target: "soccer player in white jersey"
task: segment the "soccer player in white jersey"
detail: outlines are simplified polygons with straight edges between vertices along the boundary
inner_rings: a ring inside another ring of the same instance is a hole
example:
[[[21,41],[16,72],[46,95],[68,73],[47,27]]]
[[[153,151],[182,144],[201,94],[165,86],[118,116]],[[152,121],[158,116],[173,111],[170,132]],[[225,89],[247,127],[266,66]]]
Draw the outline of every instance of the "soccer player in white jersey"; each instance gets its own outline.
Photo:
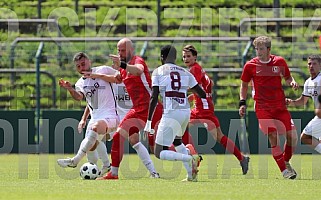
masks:
[[[301,134],[301,138],[302,143],[309,145],[319,153],[321,153],[321,146],[320,142],[321,136],[321,116],[319,111],[321,107],[317,97],[321,94],[321,76],[320,72],[321,66],[321,55],[310,55],[307,61],[307,65],[309,70],[310,76],[305,82],[303,92],[299,98],[295,100],[289,99],[287,97],[286,101],[289,106],[300,106],[305,105],[308,101],[310,96],[314,102],[316,116],[311,120],[303,130]]]
[[[192,74],[185,69],[176,65],[175,64],[177,53],[176,48],[170,45],[167,45],[161,48],[161,61],[163,65],[154,70],[152,76],[152,95],[150,101],[147,122],[145,128],[144,127],[145,134],[151,132],[151,122],[158,100],[159,93],[161,95],[164,108],[162,117],[158,129],[155,142],[155,150],[154,152],[156,157],[162,160],[176,161],[177,160],[182,161],[187,171],[187,178],[183,181],[197,181],[197,173],[198,171],[197,166],[200,156],[196,155],[189,155],[185,146],[182,142],[182,137],[190,119],[190,106],[187,97],[187,91],[189,88],[192,90],[202,98],[206,98],[206,94],[201,88]],[[174,144],[176,152],[168,150],[171,144]]]
[[[117,105],[117,113],[119,116],[120,121],[123,119],[127,112],[131,109],[132,105],[132,102],[123,83],[118,83],[120,84],[114,84],[114,92]],[[87,152],[87,158],[88,162],[94,163],[97,164],[98,158],[100,158],[103,164],[101,171],[101,175],[103,175],[108,172],[110,171],[111,167],[110,162],[105,144],[103,138],[102,138],[94,151],[91,151]],[[88,118],[89,114],[90,111],[88,107],[86,106],[82,117],[78,125],[78,133],[82,133],[83,128],[86,126],[86,122]],[[113,135],[116,132],[111,132],[106,138],[110,140],[112,139]],[[90,126],[87,126],[87,128],[86,132],[90,131]]]
[[[73,98],[79,101],[85,98],[90,112],[91,117],[85,137],[81,143],[80,147],[76,155],[72,158],[62,159],[58,159],[57,162],[61,167],[76,167],[80,160],[85,156],[87,152],[95,150],[97,146],[102,146],[105,144],[100,144],[101,139],[107,134],[107,135],[111,132],[115,131],[119,123],[119,117],[116,110],[116,104],[113,84],[121,82],[117,75],[117,71],[110,67],[106,66],[95,67],[91,68],[91,62],[88,56],[83,51],[75,54],[73,61],[74,61],[77,70],[82,76],[76,83],[74,89],[69,81],[66,81],[60,78],[59,83],[60,87],[67,89]],[[104,150],[107,152],[105,146]]]

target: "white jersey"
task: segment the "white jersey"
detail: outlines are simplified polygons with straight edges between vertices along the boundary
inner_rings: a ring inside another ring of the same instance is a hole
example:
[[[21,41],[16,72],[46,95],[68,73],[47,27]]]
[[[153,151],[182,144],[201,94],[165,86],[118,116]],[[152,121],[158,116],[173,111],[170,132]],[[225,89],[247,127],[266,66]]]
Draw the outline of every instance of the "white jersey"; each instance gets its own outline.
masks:
[[[153,71],[152,78],[152,86],[159,86],[160,94],[162,97],[164,108],[164,113],[168,113],[171,110],[189,110],[190,106],[187,97],[187,90],[197,85],[197,81],[191,73],[185,69],[174,64],[164,64]]]
[[[120,118],[120,120],[122,120],[129,110],[132,108],[133,104],[129,95],[123,82],[119,84],[114,84],[114,88],[116,101],[117,105],[117,112]]]
[[[320,73],[313,79],[311,79],[311,77],[306,80],[304,84],[304,88],[302,94],[304,96],[308,96],[313,98],[315,108],[319,107],[318,106],[318,102],[317,98],[320,93],[321,95],[321,73]]]
[[[81,77],[76,83],[75,86],[76,90],[84,94],[87,102],[87,105],[90,110],[90,114],[92,119],[98,119],[117,116],[115,96],[114,89],[114,83],[107,82],[99,78],[95,79],[89,78],[85,78]],[[118,72],[112,68],[108,66],[102,66],[98,67],[91,68],[93,73],[99,73],[109,75],[114,75]]]

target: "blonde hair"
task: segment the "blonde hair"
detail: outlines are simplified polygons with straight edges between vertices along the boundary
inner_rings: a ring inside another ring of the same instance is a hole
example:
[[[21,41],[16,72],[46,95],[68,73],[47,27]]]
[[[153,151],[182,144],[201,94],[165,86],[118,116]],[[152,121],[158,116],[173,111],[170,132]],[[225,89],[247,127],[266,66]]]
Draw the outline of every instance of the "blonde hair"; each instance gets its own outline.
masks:
[[[197,56],[197,52],[198,53],[194,46],[192,45],[186,45],[183,49],[184,52],[191,52],[193,56]]]
[[[73,62],[76,62],[82,59],[83,58],[89,59],[89,58],[87,54],[83,52],[79,52],[75,54],[73,58]]]
[[[260,36],[256,38],[255,38],[253,42],[253,45],[256,47],[261,44],[264,44],[267,48],[271,48],[271,39],[269,37],[265,36]]]

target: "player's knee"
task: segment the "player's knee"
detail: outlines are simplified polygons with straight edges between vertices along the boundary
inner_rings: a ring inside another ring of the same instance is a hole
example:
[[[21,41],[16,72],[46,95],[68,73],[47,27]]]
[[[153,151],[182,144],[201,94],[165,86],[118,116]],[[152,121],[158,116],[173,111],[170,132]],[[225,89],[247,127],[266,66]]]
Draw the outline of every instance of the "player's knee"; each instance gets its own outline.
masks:
[[[304,140],[306,138],[306,134],[303,132],[302,134],[301,132],[300,139],[300,140]]]
[[[160,157],[161,149],[160,151],[156,149],[155,148],[154,154],[156,158],[160,159]]]
[[[139,141],[139,135],[137,134],[132,134],[129,138],[129,142],[132,146],[138,143]]]
[[[182,139],[174,139],[173,144],[174,146],[178,146],[182,144]]]
[[[97,124],[95,124],[92,126],[92,130],[95,132],[98,132],[98,128]]]
[[[312,137],[313,136],[307,135],[304,133],[303,132],[300,136],[300,139],[303,144],[306,144],[311,145],[312,143]]]
[[[161,151],[166,150],[168,150],[168,147],[156,144],[155,147],[154,154],[156,158],[160,159],[160,155]]]

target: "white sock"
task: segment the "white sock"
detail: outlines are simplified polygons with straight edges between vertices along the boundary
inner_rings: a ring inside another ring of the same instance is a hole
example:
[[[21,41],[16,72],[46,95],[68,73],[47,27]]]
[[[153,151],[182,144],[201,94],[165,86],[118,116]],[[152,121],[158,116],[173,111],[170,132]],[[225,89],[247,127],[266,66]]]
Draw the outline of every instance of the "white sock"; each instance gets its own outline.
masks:
[[[175,147],[176,152],[186,155],[189,155],[188,150],[183,143],[180,145]],[[187,170],[188,176],[188,177],[192,177],[192,169],[190,165],[189,166],[189,161],[185,162],[187,161],[183,161],[183,164],[186,170]]]
[[[105,143],[101,141],[99,141],[99,144],[98,144],[96,149],[98,153],[99,157],[101,160],[103,164],[103,167],[107,167],[110,166],[110,161],[108,157],[107,149]]]
[[[119,167],[117,167],[111,166],[111,171],[112,175],[118,176],[118,173]]]
[[[92,163],[97,164],[98,158],[98,154],[96,150],[92,151],[88,151],[87,154],[87,158],[88,162]]]
[[[156,171],[154,165],[146,148],[141,142],[140,142],[136,143],[136,144],[132,146],[136,151],[138,155],[147,169],[148,169],[150,173],[155,173]]]
[[[90,130],[87,135],[83,140],[81,143],[81,144],[76,156],[72,158],[74,164],[78,164],[80,161],[93,146],[95,143],[97,139],[98,135],[97,133],[91,130]]]
[[[168,150],[162,150],[160,153],[160,159],[162,160],[177,161],[177,160],[180,161],[189,162],[192,158],[192,156],[183,154],[181,153],[176,152]]]
[[[189,155],[188,149],[187,149],[183,143],[180,145],[175,147],[176,152],[178,152],[184,154]]]
[[[315,150],[319,153],[321,153],[321,143],[319,143],[315,148]]]

